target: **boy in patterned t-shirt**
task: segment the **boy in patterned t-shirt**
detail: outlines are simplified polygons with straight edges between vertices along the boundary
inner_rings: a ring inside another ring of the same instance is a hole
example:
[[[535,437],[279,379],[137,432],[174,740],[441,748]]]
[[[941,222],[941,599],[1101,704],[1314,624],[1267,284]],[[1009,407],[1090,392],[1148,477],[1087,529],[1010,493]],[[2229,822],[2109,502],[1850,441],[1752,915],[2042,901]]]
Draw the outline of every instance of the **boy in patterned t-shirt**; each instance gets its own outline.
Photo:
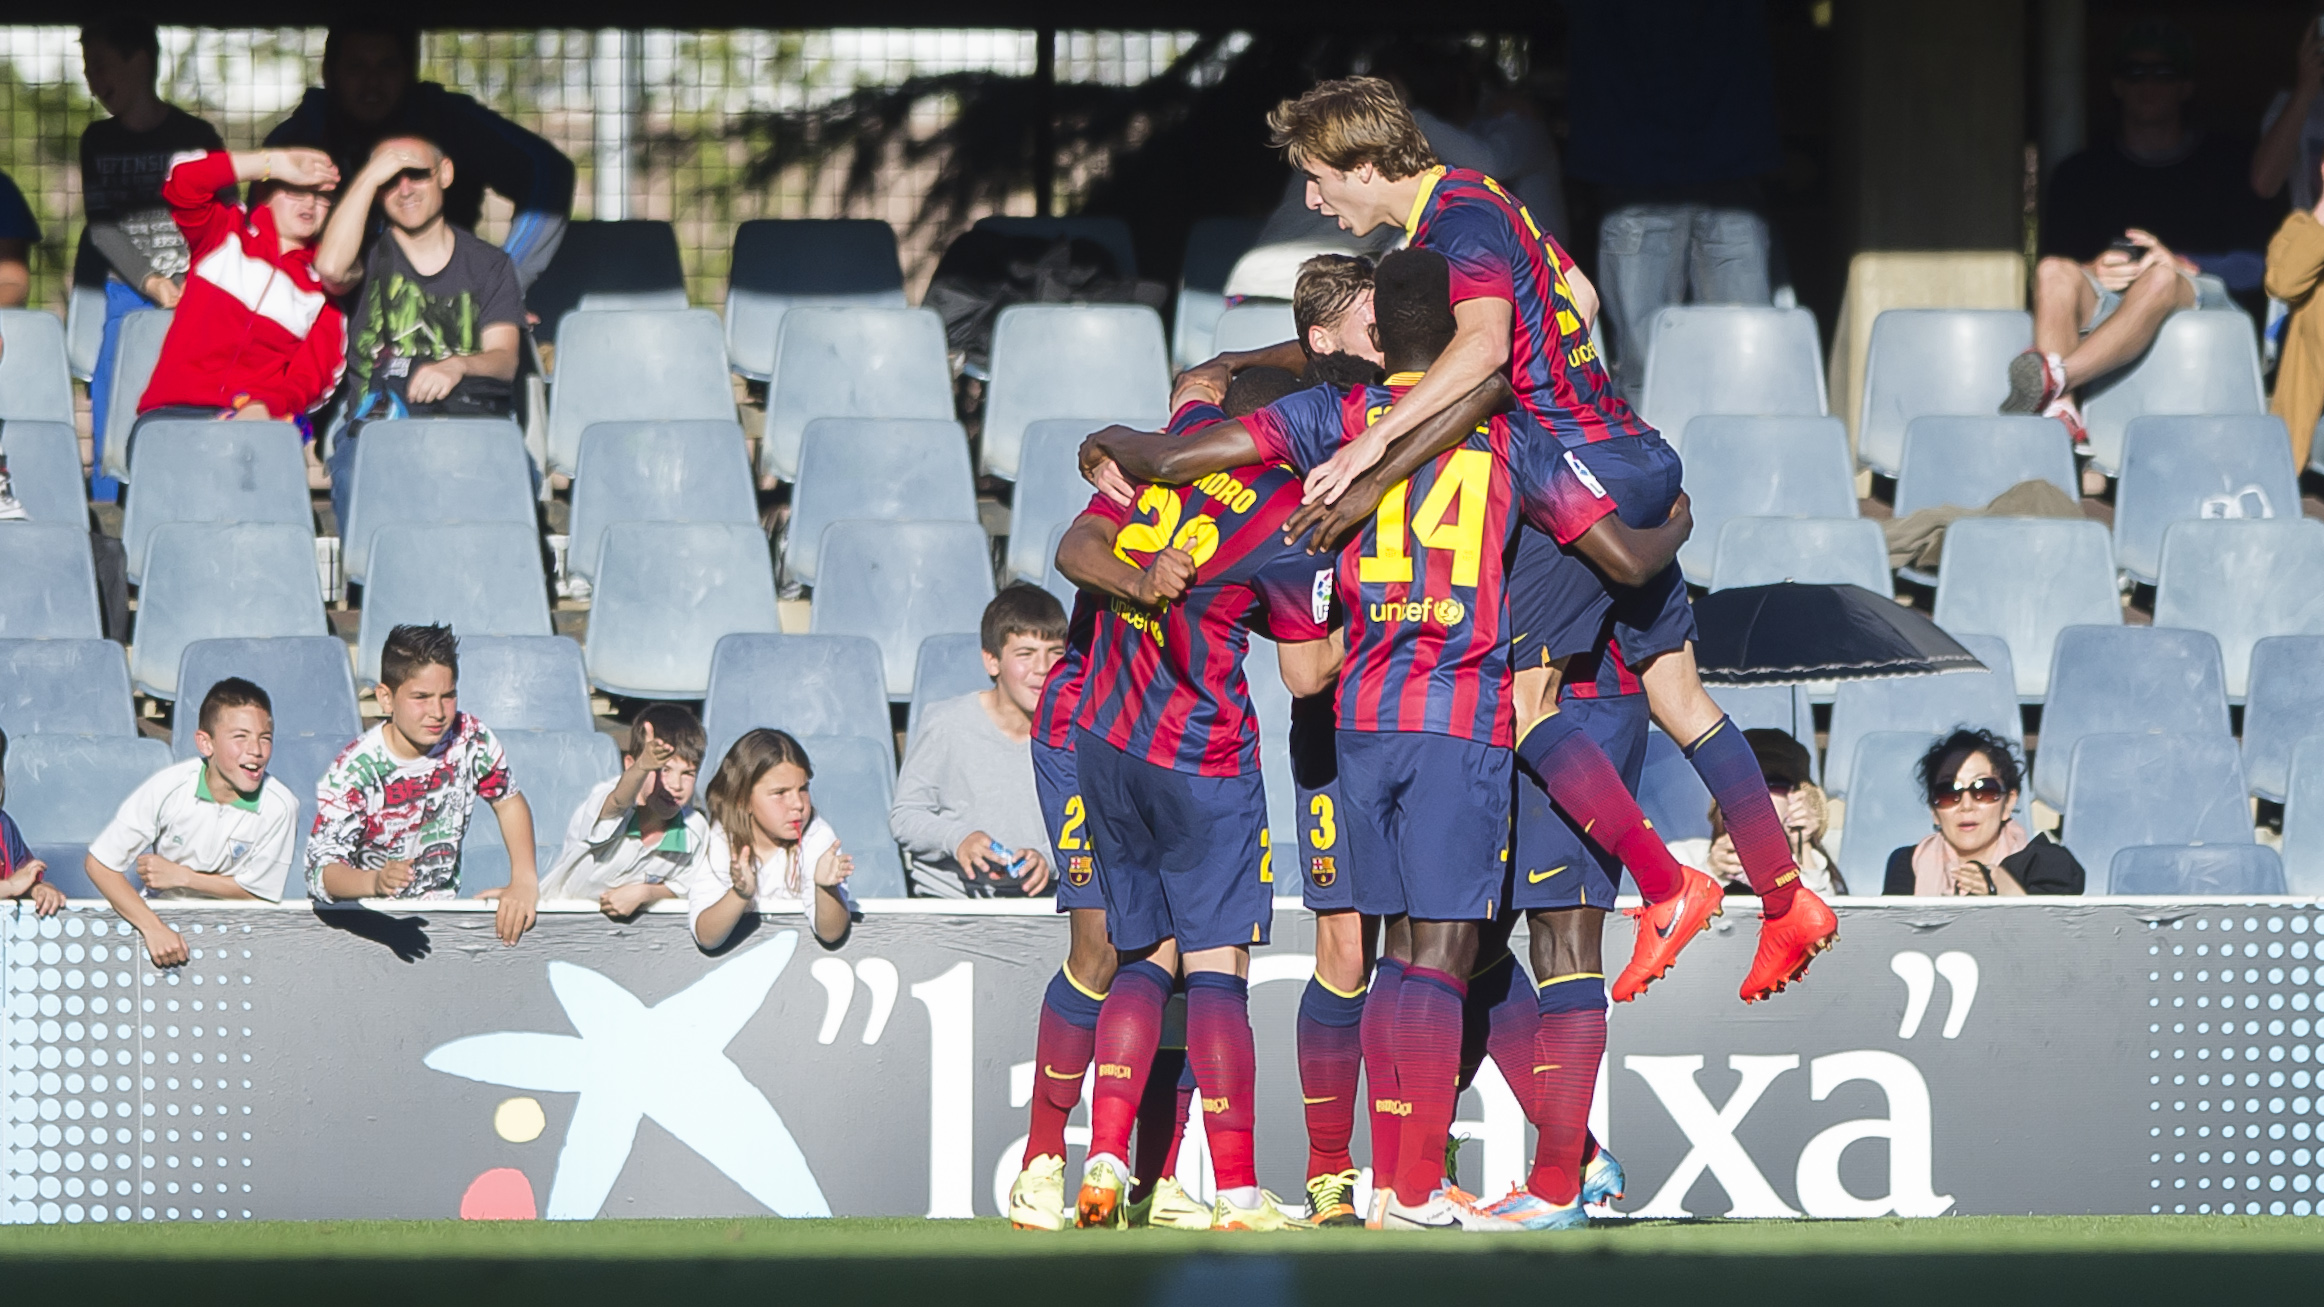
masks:
[[[457,641],[450,627],[405,625],[392,629],[382,651],[378,699],[388,717],[342,752],[318,784],[318,812],[307,848],[307,875],[312,896],[324,901],[370,898],[456,898],[459,854],[473,805],[479,798],[491,805],[510,855],[511,875],[507,888],[478,896],[498,899],[496,934],[511,946],[532,926],[538,893],[531,812],[510,777],[501,745],[475,717],[457,711]]]

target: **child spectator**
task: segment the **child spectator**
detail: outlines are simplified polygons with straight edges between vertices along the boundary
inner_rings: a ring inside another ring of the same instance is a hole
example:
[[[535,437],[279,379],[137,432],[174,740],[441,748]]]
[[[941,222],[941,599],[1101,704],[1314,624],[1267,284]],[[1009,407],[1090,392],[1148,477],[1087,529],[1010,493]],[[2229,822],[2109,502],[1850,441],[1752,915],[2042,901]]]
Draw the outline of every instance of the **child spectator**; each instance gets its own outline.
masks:
[[[1031,733],[1045,678],[1064,652],[1067,618],[1057,599],[1036,585],[1018,584],[1005,588],[988,604],[980,623],[981,657],[993,687],[929,706],[903,763],[890,816],[891,830],[921,870],[959,879],[977,897],[996,891],[1039,895],[1050,883],[1053,858],[1033,781]],[[996,854],[996,843],[1010,851]]]
[[[678,705],[656,704],[641,711],[631,728],[620,777],[596,785],[570,817],[565,840],[552,869],[541,880],[543,900],[595,900],[608,918],[626,919],[656,901],[675,898],[700,863],[710,837],[709,821],[693,804],[706,742],[703,727],[692,712]]]
[[[511,878],[506,888],[478,895],[499,901],[496,930],[503,943],[511,946],[533,925],[538,891],[530,807],[512,782],[500,744],[475,717],[457,711],[457,638],[447,625],[393,627],[382,649],[377,699],[387,718],[342,751],[318,784],[318,810],[307,848],[306,871],[311,896],[326,902],[364,898],[445,899],[457,897],[460,847],[476,800],[491,804],[510,856]]]
[[[832,828],[814,812],[809,793],[813,765],[797,740],[783,732],[759,727],[743,735],[730,747],[708,789],[707,803],[713,826],[704,858],[686,884],[691,932],[705,951],[725,945],[746,913],[805,913],[816,937],[828,946],[839,943],[858,911],[845,883],[854,868]]]
[[[21,308],[28,302],[30,289],[29,253],[41,237],[41,229],[16,183],[4,172],[0,172],[0,308]]]
[[[273,727],[270,698],[260,686],[231,676],[214,683],[201,703],[195,740],[200,756],[161,769],[131,792],[87,852],[84,866],[90,881],[124,919],[139,931],[155,967],[185,963],[189,953],[181,935],[161,921],[145,898],[203,898],[280,901],[293,854],[298,803],[287,787],[267,774]],[[143,895],[126,877],[132,870],[143,885]]]
[[[64,893],[45,881],[45,864],[33,856],[18,827],[5,811],[5,763],[7,740],[4,732],[0,732],[0,899],[29,898],[39,916],[53,915],[66,902]]]

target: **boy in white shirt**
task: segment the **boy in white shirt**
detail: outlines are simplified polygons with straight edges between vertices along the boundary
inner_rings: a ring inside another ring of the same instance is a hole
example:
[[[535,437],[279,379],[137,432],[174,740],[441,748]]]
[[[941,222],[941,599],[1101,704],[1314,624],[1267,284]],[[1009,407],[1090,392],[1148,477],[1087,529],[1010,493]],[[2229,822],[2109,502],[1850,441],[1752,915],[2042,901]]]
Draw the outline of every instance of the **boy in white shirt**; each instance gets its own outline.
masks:
[[[625,920],[656,901],[679,897],[686,879],[702,858],[710,835],[709,821],[693,804],[706,739],[703,727],[692,711],[675,704],[656,704],[643,709],[633,722],[620,776],[595,786],[570,817],[565,839],[552,868],[541,880],[542,900],[594,900],[609,919]]]
[[[155,966],[172,966],[188,960],[187,947],[181,935],[163,923],[146,902],[147,897],[280,901],[292,855],[299,807],[289,789],[266,773],[272,746],[271,700],[260,686],[233,676],[214,683],[201,704],[195,739],[200,756],[165,767],[137,787],[88,849],[84,866],[88,878],[126,922],[138,929]],[[144,893],[127,879],[134,870]]]

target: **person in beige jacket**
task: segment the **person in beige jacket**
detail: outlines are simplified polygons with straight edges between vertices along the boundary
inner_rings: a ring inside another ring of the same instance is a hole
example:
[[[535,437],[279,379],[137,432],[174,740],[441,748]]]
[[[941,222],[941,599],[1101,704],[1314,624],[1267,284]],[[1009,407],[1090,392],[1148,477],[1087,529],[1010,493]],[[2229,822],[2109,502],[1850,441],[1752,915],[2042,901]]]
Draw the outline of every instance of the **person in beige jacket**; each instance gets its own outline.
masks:
[[[2284,333],[2271,411],[2282,419],[2289,430],[2295,472],[2307,467],[2314,428],[2324,409],[2324,305],[2318,302],[2319,285],[2324,283],[2324,201],[2314,209],[2298,209],[2289,214],[2270,241],[2266,257],[2265,287],[2268,294],[2289,304],[2290,314]]]

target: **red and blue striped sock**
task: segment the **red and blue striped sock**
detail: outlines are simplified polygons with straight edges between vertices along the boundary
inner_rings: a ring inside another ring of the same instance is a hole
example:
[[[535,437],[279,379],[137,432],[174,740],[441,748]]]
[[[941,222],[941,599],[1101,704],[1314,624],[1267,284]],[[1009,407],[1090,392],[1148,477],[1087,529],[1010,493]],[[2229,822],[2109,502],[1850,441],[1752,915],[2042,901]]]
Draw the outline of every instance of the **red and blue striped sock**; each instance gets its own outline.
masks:
[[[1223,1192],[1257,1186],[1254,1138],[1255,1047],[1248,1014],[1248,987],[1245,978],[1223,972],[1193,972],[1187,976],[1187,1051],[1203,1101],[1206,1139],[1212,1158],[1217,1188]]]
[[[1144,1198],[1159,1179],[1174,1172],[1176,1146],[1183,1133],[1183,1103],[1178,1086],[1187,1068],[1186,1049],[1165,1047],[1157,1050],[1137,1112],[1132,1165],[1136,1180],[1131,1193],[1133,1202]]]
[[[1612,762],[1571,713],[1555,713],[1534,723],[1519,740],[1516,753],[1560,809],[1598,845],[1621,860],[1645,900],[1657,903],[1678,893],[1683,886],[1680,868],[1651,826]]]
[[[1398,1000],[1395,1030],[1397,1064],[1402,1096],[1409,1113],[1403,1119],[1394,1189],[1400,1202],[1412,1206],[1426,1201],[1443,1183],[1444,1147],[1455,1114],[1465,983],[1461,978],[1433,968],[1411,966],[1406,969]]]
[[[1063,966],[1049,984],[1041,1010],[1037,1038],[1035,1091],[1032,1099],[1025,1165],[1041,1155],[1065,1156],[1064,1130],[1071,1112],[1080,1101],[1083,1082],[1091,1057],[1103,995],[1083,989]]]
[[[1789,840],[1771,802],[1764,774],[1742,731],[1724,715],[1717,724],[1685,748],[1684,753],[1715,799],[1749,882],[1762,901],[1765,917],[1782,917],[1792,905],[1799,879]]]
[[[1385,956],[1377,962],[1368,989],[1359,1029],[1370,1123],[1371,1163],[1374,1188],[1392,1186],[1398,1165],[1403,1113],[1401,1084],[1396,1058],[1396,1020],[1406,963]]]
[[[1530,981],[1519,970],[1512,955],[1504,954],[1507,966],[1497,965],[1471,981],[1466,1010],[1482,1021],[1486,1048],[1530,1123],[1540,1125],[1531,1072],[1539,1013]]]
[[[1527,1189],[1545,1201],[1561,1205],[1573,1203],[1579,1195],[1581,1165],[1595,1147],[1587,1128],[1597,1075],[1605,1051],[1607,994],[1602,974],[1551,977],[1536,989],[1537,1026],[1530,1080],[1540,1105],[1540,1116],[1530,1116],[1537,1128],[1537,1149]]]
[[[1328,987],[1319,976],[1312,976],[1303,994],[1297,1024],[1297,1054],[1308,1140],[1308,1176],[1335,1174],[1353,1168],[1349,1147],[1353,1129],[1358,1078],[1362,1060],[1360,1024],[1367,1005],[1365,993],[1342,994]]]
[[[1121,968],[1102,1006],[1095,1034],[1096,1081],[1092,1099],[1090,1156],[1104,1155],[1126,1159],[1138,1108],[1160,1042],[1163,1010],[1173,989],[1170,973],[1147,959]]]

